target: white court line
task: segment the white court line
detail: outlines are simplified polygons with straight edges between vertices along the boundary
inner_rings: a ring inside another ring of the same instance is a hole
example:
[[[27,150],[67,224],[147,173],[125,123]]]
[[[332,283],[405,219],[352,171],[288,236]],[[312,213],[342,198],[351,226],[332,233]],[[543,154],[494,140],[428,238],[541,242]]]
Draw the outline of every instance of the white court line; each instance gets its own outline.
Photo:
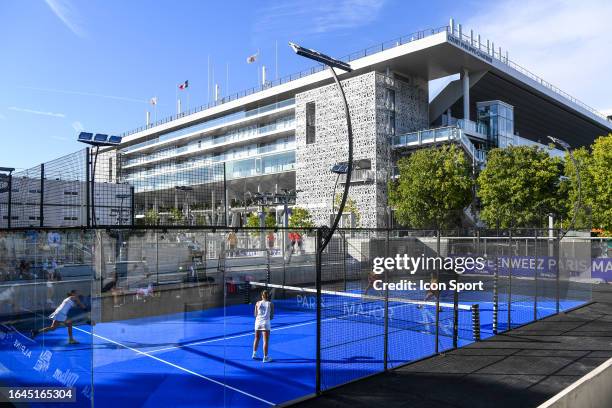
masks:
[[[266,400],[249,393],[236,388],[213,379],[167,361],[157,357],[153,356],[141,351],[107,338],[94,333],[89,332],[78,327],[73,327],[74,329],[88,334],[99,338],[106,341],[128,349],[138,354],[151,358],[155,360],[173,367],[185,372],[196,376],[237,392],[272,406],[277,405],[274,403]]]
[[[29,337],[23,334],[19,331],[13,327],[10,327],[3,324],[0,324],[3,327],[8,330],[16,333],[27,340],[32,343],[36,343],[36,341],[35,341]]]
[[[250,336],[254,336],[254,332],[249,332],[241,334],[227,337],[222,337],[215,339],[207,340],[191,343],[180,345],[172,346],[160,349],[153,350],[146,352],[144,352],[145,354],[154,353],[186,347],[205,344],[232,339]],[[316,320],[303,323],[284,326],[271,329],[271,331],[278,331],[293,328],[299,327],[316,323]],[[328,320],[327,318],[323,320]]]
[[[182,348],[211,343],[250,336],[253,336],[253,332],[250,332],[227,337],[221,337],[216,339],[206,340],[163,348],[144,352],[146,354],[178,349]],[[395,306],[391,306],[388,308],[393,309],[409,305],[435,305],[436,303],[432,302],[389,298],[389,301],[401,302],[401,304]],[[299,327],[316,323],[316,319],[308,322],[290,325],[271,329],[271,331],[277,331]],[[305,288],[301,288],[279,285],[269,284],[266,286],[287,289],[299,289],[300,291],[310,293],[310,290],[302,290]],[[362,298],[365,296],[379,300],[383,300],[385,299],[372,296],[351,293],[348,297],[355,298]],[[430,327],[432,323],[435,324],[435,320],[432,313],[426,310],[425,311],[432,320],[424,323],[426,327]],[[347,294],[347,292],[341,292],[323,291],[324,294],[341,293]],[[459,310],[471,311],[470,307],[465,305]],[[321,321],[328,321],[336,319],[338,317],[332,317],[323,319]],[[260,283],[250,282],[254,286],[260,286]],[[442,306],[447,304],[440,303],[441,307]]]

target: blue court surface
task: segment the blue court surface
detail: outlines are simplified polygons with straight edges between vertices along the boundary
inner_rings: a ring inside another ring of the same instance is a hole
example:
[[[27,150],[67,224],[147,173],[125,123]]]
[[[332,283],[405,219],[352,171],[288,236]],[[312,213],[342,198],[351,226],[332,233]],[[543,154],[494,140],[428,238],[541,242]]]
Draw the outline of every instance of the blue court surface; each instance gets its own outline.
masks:
[[[258,361],[251,358],[253,335],[253,305],[243,305],[104,323],[75,326],[75,337],[81,344],[68,346],[66,328],[41,335],[32,341],[20,326],[0,325],[1,370],[0,381],[9,385],[76,386],[77,403],[69,406],[90,406],[92,397],[96,405],[107,407],[197,407],[266,407],[314,393],[316,362],[316,316],[312,298],[299,296],[293,299],[274,300],[276,315],[272,322],[270,354],[272,362],[263,364],[260,344]],[[360,304],[340,303],[324,297],[321,330],[321,382],[324,389],[382,371],[384,362],[384,318],[380,311],[381,301],[371,301]],[[393,367],[435,354],[435,308],[390,302],[388,364]],[[471,302],[460,302],[465,305],[459,312],[458,347],[473,342]],[[512,326],[523,324],[533,320],[533,299],[512,299]],[[453,347],[452,310],[440,310],[439,352]],[[492,336],[492,302],[479,300],[481,337]],[[538,319],[555,313],[557,304],[549,298],[538,301]],[[502,331],[507,325],[507,307],[500,296],[499,327]],[[562,311],[585,302],[572,300],[560,302]],[[38,325],[50,323],[38,317]],[[55,406],[47,403],[40,406]]]

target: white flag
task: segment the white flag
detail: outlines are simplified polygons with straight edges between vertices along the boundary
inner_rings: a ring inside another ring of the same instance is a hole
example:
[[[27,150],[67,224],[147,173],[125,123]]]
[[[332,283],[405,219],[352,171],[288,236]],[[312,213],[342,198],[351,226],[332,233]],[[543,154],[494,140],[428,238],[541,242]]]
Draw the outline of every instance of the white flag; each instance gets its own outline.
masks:
[[[157,104],[157,97],[153,97],[150,99],[150,103],[153,107],[154,106]]]
[[[246,61],[249,64],[256,62],[256,61],[258,57],[258,53],[257,53],[248,57]]]

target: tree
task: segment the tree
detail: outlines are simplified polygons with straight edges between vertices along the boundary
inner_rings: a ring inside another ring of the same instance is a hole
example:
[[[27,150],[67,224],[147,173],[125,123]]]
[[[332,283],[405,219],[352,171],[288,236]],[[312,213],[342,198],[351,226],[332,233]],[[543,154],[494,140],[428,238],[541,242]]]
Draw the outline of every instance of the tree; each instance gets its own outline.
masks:
[[[559,158],[553,158],[544,150],[536,147],[520,146],[510,146],[506,148],[499,148],[491,150],[488,155],[487,165],[478,178],[478,195],[481,200],[481,218],[491,227],[498,226],[502,228],[519,227],[541,227],[545,225],[546,215],[561,206],[559,183],[561,172],[561,162]]]
[[[593,145],[592,152],[592,162],[590,167],[590,171],[594,186],[592,194],[592,208],[593,224],[604,231],[604,233],[612,234],[612,184],[610,177],[612,166],[612,133],[607,136],[598,138]]]
[[[256,228],[260,228],[260,218],[258,213],[250,213],[247,218],[247,227]],[[276,219],[273,213],[266,213],[265,218],[265,228],[272,228],[276,227]]]
[[[355,226],[358,227],[360,226],[360,214],[356,202],[348,196],[343,212],[351,214],[355,217]],[[342,194],[338,193],[335,197],[334,204],[334,217],[340,206],[342,199]]]
[[[460,213],[471,201],[473,185],[470,162],[463,151],[455,145],[448,145],[440,147],[418,150],[409,156],[403,158],[398,161],[399,175],[399,180],[390,183],[389,190],[389,201],[395,208],[395,218],[400,224],[416,228],[449,228],[458,225]]]
[[[308,210],[304,208],[298,207],[293,207],[289,220],[289,228],[313,228],[314,224],[312,221],[311,216]]]
[[[169,219],[172,224],[176,224],[180,223],[183,219],[183,214],[181,210],[177,208],[171,208],[169,212]]]
[[[157,225],[159,222],[159,216],[158,212],[153,209],[149,209],[151,210],[146,211],[144,215],[143,221],[145,225]]]
[[[574,163],[566,152],[564,159],[564,178],[560,184],[559,192],[562,202],[556,215],[563,221],[559,224],[563,228],[590,228],[591,222],[591,214],[592,202],[590,192],[594,191],[594,185],[590,170],[592,159],[591,155],[587,148],[582,147],[578,149],[573,150],[572,154],[578,165],[580,176],[580,201],[579,203],[578,185]],[[577,209],[574,225],[571,224],[574,219],[574,214]]]

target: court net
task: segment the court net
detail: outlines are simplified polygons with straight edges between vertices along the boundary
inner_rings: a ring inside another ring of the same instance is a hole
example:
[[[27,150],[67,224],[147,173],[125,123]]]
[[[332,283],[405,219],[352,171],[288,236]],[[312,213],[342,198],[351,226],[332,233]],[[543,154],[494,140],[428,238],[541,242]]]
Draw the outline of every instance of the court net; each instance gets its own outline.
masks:
[[[473,341],[480,341],[480,313],[478,304],[457,304],[432,300],[416,300],[395,295],[389,297],[351,292],[344,292],[328,290],[321,290],[321,320],[326,322],[331,320],[342,321],[348,324],[387,325],[389,332],[407,330],[433,335],[445,336]],[[269,291],[276,310],[291,313],[302,314],[316,319],[317,303],[317,289],[310,287],[300,287],[258,282],[250,282],[250,291],[258,293],[265,289]]]

